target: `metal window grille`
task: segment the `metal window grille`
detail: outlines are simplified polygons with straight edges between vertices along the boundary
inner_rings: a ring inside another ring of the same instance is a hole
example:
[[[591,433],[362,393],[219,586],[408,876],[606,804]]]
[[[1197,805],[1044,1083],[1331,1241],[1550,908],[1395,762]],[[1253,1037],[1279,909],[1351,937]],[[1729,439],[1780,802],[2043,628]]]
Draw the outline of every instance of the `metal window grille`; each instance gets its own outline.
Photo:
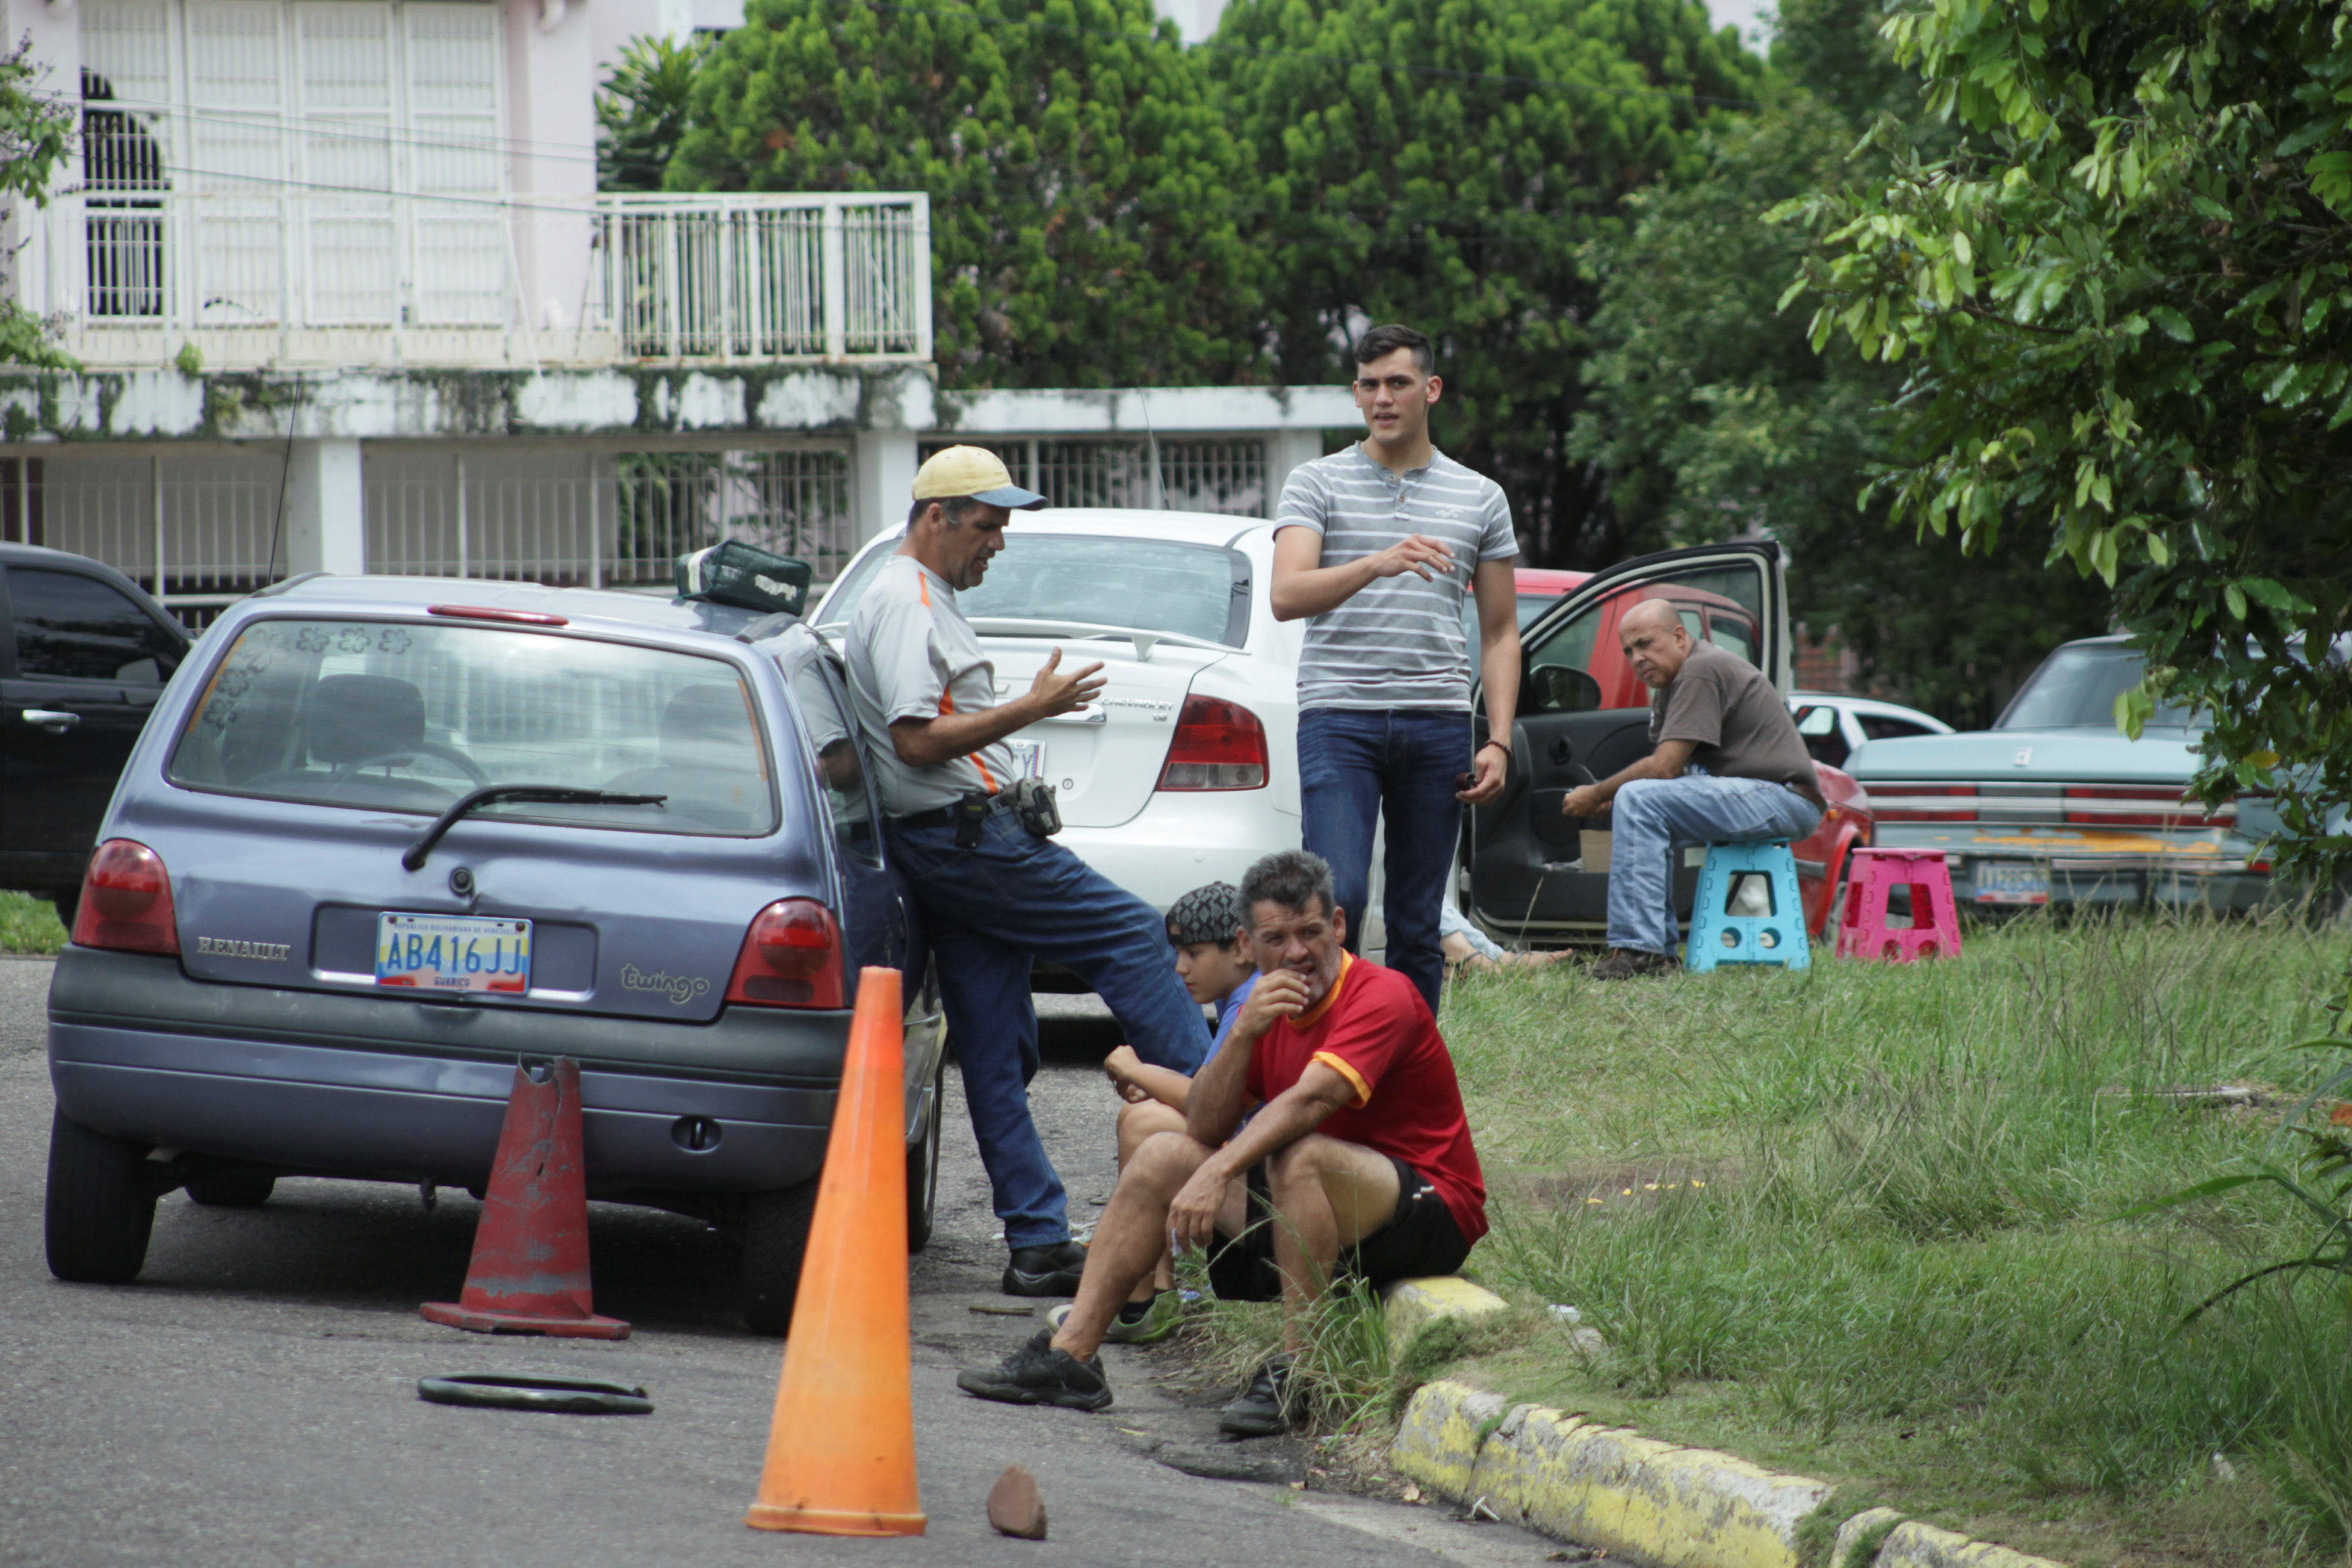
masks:
[[[821,581],[835,576],[860,542],[850,504],[851,471],[847,453],[835,447],[760,452],[683,452],[597,455],[574,476],[531,471],[530,463],[501,465],[488,455],[445,455],[369,465],[365,550],[370,571],[514,580],[590,586],[657,586],[673,580],[677,557],[732,538],[810,561]]]
[[[1253,517],[1267,516],[1265,441],[1244,438],[1179,438],[1157,442],[1112,439],[1086,441],[935,439],[919,444],[923,459],[952,444],[975,444],[998,455],[1018,484],[1044,495],[1055,507],[1155,507]],[[1159,461],[1159,496],[1151,495],[1150,455],[1155,445]]]
[[[224,604],[286,574],[283,541],[277,537],[282,465],[274,455],[236,453],[145,458],[71,455],[7,459],[5,536],[100,559],[141,582],[194,626],[210,619]]]

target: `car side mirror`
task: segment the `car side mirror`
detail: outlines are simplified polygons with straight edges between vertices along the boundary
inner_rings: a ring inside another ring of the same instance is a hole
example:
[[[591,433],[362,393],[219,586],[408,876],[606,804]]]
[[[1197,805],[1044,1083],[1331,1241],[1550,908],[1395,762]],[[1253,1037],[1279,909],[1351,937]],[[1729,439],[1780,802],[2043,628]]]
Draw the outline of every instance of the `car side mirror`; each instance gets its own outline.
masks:
[[[1528,670],[1523,685],[1529,696],[1528,712],[1564,713],[1597,711],[1601,707],[1602,695],[1599,682],[1586,670],[1567,665],[1545,664]]]

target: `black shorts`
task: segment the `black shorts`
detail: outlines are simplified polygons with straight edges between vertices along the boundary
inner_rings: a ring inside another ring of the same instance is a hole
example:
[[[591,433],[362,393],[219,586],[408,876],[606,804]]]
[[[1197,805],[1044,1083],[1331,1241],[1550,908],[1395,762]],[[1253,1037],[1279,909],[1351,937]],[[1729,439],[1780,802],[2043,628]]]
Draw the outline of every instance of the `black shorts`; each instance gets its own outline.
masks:
[[[1341,1249],[1336,1271],[1339,1279],[1356,1278],[1377,1289],[1397,1279],[1453,1274],[1457,1271],[1472,1249],[1434,1186],[1402,1160],[1390,1156],[1399,1176],[1400,1199],[1389,1221],[1354,1246]],[[1265,1166],[1252,1166],[1245,1178],[1251,1222],[1238,1239],[1218,1232],[1206,1261],[1213,1290],[1222,1300],[1272,1301],[1281,1296],[1281,1280],[1275,1260],[1273,1215]]]

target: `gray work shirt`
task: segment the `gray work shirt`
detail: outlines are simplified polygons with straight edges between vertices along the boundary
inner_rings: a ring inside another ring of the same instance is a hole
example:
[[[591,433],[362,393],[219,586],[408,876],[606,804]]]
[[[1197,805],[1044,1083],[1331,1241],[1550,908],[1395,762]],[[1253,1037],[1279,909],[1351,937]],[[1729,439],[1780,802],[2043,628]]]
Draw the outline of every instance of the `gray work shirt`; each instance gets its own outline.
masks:
[[[911,557],[895,554],[888,558],[850,615],[845,645],[850,700],[886,814],[896,819],[944,807],[973,790],[999,791],[1014,779],[1013,752],[1003,740],[929,767],[913,768],[898,757],[888,728],[897,719],[979,712],[996,706],[993,668],[946,581]]]
[[[1338,607],[1307,620],[1298,674],[1298,698],[1301,708],[1470,710],[1471,654],[1464,626],[1464,604],[1478,564],[1518,556],[1509,506],[1497,484],[1438,452],[1426,465],[1397,476],[1352,445],[1339,453],[1300,465],[1286,481],[1276,515],[1275,528],[1305,526],[1322,535],[1320,567],[1338,566],[1382,550],[1413,533],[1434,538],[1450,548],[1456,569],[1429,580],[1412,571],[1372,581]]]

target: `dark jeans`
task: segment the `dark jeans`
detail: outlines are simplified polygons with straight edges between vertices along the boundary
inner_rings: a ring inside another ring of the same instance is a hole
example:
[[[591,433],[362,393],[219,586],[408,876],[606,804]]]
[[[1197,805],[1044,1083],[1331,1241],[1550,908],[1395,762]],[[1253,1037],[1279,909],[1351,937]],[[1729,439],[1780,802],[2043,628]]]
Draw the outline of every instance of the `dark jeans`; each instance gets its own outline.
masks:
[[[1110,1007],[1142,1061],[1188,1073],[1197,1072],[1211,1042],[1201,1011],[1177,977],[1163,920],[1150,905],[1100,876],[1066,848],[1027,833],[1010,813],[989,817],[978,848],[956,848],[953,826],[888,830],[888,843],[918,901],[936,960],[950,1044],[957,1057],[976,1137],[1009,1248],[1048,1245],[1068,1239],[1065,1190],[1032,1120],[1026,1088],[1039,1064],[1037,1023],[1031,998],[1033,958],[1044,958],[1077,973]]]
[[[1330,862],[1340,905],[1348,912],[1349,947],[1357,946],[1365,915],[1376,823],[1385,824],[1384,906],[1387,965],[1412,980],[1435,1013],[1444,975],[1438,914],[1460,833],[1462,805],[1455,796],[1457,776],[1470,769],[1474,752],[1470,715],[1426,710],[1365,711],[1313,707],[1300,713],[1297,730],[1305,848]]]

